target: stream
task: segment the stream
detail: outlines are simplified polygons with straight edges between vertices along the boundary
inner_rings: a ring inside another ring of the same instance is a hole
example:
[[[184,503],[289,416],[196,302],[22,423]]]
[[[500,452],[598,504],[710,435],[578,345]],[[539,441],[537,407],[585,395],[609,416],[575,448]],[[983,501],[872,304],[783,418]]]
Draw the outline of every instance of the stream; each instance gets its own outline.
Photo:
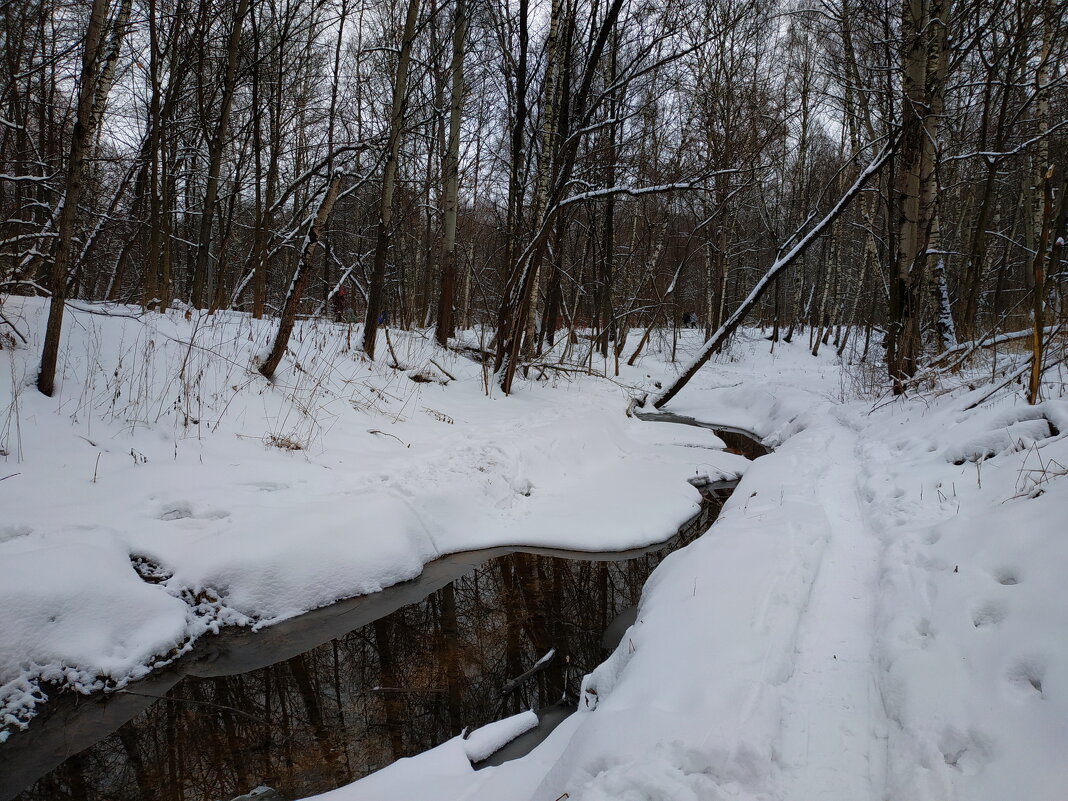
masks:
[[[736,482],[694,482],[702,494],[701,510],[669,540],[643,549],[604,553],[502,547],[454,554],[429,563],[419,577],[371,595],[346,600],[255,632],[232,630],[201,640],[190,655],[119,692],[89,697],[65,692],[48,701],[31,726],[0,747],[0,801],[149,801],[217,801],[234,798],[264,784],[277,790],[276,798],[299,798],[342,786],[404,757],[432,748],[462,731],[529,709],[537,709],[540,724],[478,765],[496,764],[527,753],[573,710],[581,678],[609,656],[632,621],[647,577],[666,556],[696,539],[710,527]],[[659,412],[645,419],[712,428],[732,451],[753,458],[768,452],[747,434]]]

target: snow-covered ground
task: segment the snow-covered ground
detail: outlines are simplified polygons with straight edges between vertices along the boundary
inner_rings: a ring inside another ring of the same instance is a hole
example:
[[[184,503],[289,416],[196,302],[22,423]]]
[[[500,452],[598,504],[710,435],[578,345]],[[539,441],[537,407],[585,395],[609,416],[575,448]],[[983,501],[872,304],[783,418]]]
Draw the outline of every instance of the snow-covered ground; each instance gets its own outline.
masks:
[[[2,309],[30,341],[0,352],[0,538],[0,737],[26,722],[50,683],[88,691],[119,687],[188,650],[198,637],[223,625],[266,625],[342,598],[371,592],[417,575],[428,560],[450,552],[511,543],[599,551],[641,546],[667,538],[698,509],[700,497],[688,477],[735,478],[747,465],[708,430],[646,424],[623,415],[630,389],[611,381],[549,369],[547,380],[522,382],[514,396],[486,395],[482,367],[468,359],[438,350],[426,335],[390,333],[390,344],[405,369],[395,370],[385,341],[374,365],[359,355],[357,331],[320,321],[297,326],[289,357],[272,385],[249,366],[274,333],[274,323],[229,313],[186,320],[181,312],[144,315],[128,307],[69,312],[56,395],[46,399],[33,388],[46,304],[10,298]]]
[[[739,345],[672,405],[678,413],[755,430],[779,447],[753,464],[709,534],[663,562],[648,582],[636,622],[611,658],[586,679],[579,713],[566,720],[530,756],[475,773],[456,740],[321,797],[322,801],[377,799],[542,799],[652,801],[703,799],[793,799],[797,801],[1062,799],[1068,777],[1068,595],[1063,578],[1068,561],[1068,439],[1068,403],[1058,399],[1030,408],[1011,393],[966,412],[987,390],[934,393],[892,403],[855,397],[860,368],[839,369],[830,358],[814,360],[800,342],[769,354],[767,341]]]
[[[1031,408],[1009,390],[968,411],[988,390],[940,387],[894,403],[870,395],[875,368],[838,364],[830,347],[813,359],[804,340],[774,348],[753,334],[707,367],[669,408],[681,414],[754,431],[777,449],[746,467],[706,430],[625,418],[626,398],[674,374],[660,347],[614,381],[549,370],[549,381],[522,383],[513,397],[485,396],[480,366],[436,350],[419,335],[391,335],[404,372],[356,358],[343,328],[309,323],[275,386],[246,369],[271,329],[236,315],[198,323],[175,315],[138,320],[74,314],[62,388],[53,400],[28,389],[38,345],[10,352],[0,395],[0,446],[8,451],[0,480],[0,684],[12,725],[31,711],[35,682],[58,679],[85,688],[126,681],[218,624],[259,625],[415,575],[426,560],[451,550],[509,542],[607,550],[661,539],[694,511],[697,497],[686,477],[746,474],[709,534],[663,561],[647,585],[637,618],[610,659],[585,679],[580,708],[527,757],[475,772],[470,760],[532,724],[530,715],[442,745],[319,798],[337,801],[364,799],[532,799],[795,799],[801,801],[1060,799],[1068,786],[1068,536],[1068,402],[1056,399]],[[41,306],[8,302],[4,311],[39,338]],[[139,555],[163,569],[160,583],[146,582],[130,564]],[[698,347],[692,338],[681,343],[680,358]]]

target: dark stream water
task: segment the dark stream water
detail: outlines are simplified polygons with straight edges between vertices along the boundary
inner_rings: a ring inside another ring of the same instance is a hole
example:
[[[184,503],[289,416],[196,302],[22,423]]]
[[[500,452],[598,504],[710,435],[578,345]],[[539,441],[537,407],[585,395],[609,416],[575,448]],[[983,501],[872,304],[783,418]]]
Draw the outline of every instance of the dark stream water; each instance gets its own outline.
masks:
[[[282,798],[298,798],[338,787],[405,757],[437,745],[462,731],[533,707],[544,724],[487,761],[497,762],[526,752],[572,709],[581,678],[607,657],[625,631],[649,574],[669,553],[690,543],[710,527],[732,487],[722,482],[702,487],[702,510],[669,541],[648,549],[601,554],[501,548],[453,555],[429,564],[421,577],[378,594],[345,601],[255,633],[230,631],[206,640],[174,666],[104,698],[60,694],[28,728],[0,747],[0,798],[27,801],[215,801],[233,798],[263,784],[276,789]],[[753,458],[766,450],[742,433],[718,431],[731,449]],[[555,655],[535,671],[531,670],[551,649]]]

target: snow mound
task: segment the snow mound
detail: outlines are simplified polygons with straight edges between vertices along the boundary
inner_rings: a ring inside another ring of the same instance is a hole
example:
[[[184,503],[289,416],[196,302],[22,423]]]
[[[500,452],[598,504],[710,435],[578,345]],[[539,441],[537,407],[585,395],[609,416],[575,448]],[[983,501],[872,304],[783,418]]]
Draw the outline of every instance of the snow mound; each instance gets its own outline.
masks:
[[[469,760],[473,763],[484,760],[517,737],[539,725],[536,713],[531,710],[526,711],[491,723],[476,729],[463,738],[463,746]]]
[[[1059,435],[1061,429],[1046,416],[1051,412],[1054,418],[1058,418],[1058,404],[1048,403],[1041,406],[1025,407],[1003,411],[967,414],[954,425],[955,443],[944,450],[944,458],[955,465],[986,460],[1005,453],[1027,450],[1036,444]],[[984,429],[970,436],[961,432],[975,429],[979,425]]]
[[[181,652],[189,636],[192,615],[188,606],[157,587],[144,582],[132,567],[129,555],[116,539],[100,532],[66,531],[0,542],[0,558],[4,579],[0,584],[0,696],[4,723],[18,726],[44,696],[39,685],[65,686],[83,692],[120,687],[149,671],[149,665],[174,658]],[[92,590],[87,592],[86,577],[92,577]]]
[[[678,743],[657,745],[650,754],[605,769],[572,796],[577,801],[718,801],[724,797],[719,790],[719,784],[710,771],[707,760],[703,755]]]

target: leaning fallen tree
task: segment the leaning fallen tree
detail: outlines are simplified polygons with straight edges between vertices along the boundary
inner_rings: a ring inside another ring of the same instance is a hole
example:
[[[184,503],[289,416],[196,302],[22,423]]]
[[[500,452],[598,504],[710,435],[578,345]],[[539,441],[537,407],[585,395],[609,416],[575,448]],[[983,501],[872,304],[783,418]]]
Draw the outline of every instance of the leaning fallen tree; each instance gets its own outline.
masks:
[[[876,157],[860,174],[854,183],[841,197],[831,210],[805,234],[797,242],[789,251],[777,258],[741,304],[704,344],[700,352],[686,367],[676,380],[651,402],[656,409],[661,408],[676,396],[741,324],[749,313],[757,304],[778,276],[800,257],[815,240],[844,212],[873,176],[877,175],[890,160],[901,138],[898,132]],[[800,234],[800,229],[786,241],[792,241]],[[636,402],[639,407],[648,402],[644,399]]]

